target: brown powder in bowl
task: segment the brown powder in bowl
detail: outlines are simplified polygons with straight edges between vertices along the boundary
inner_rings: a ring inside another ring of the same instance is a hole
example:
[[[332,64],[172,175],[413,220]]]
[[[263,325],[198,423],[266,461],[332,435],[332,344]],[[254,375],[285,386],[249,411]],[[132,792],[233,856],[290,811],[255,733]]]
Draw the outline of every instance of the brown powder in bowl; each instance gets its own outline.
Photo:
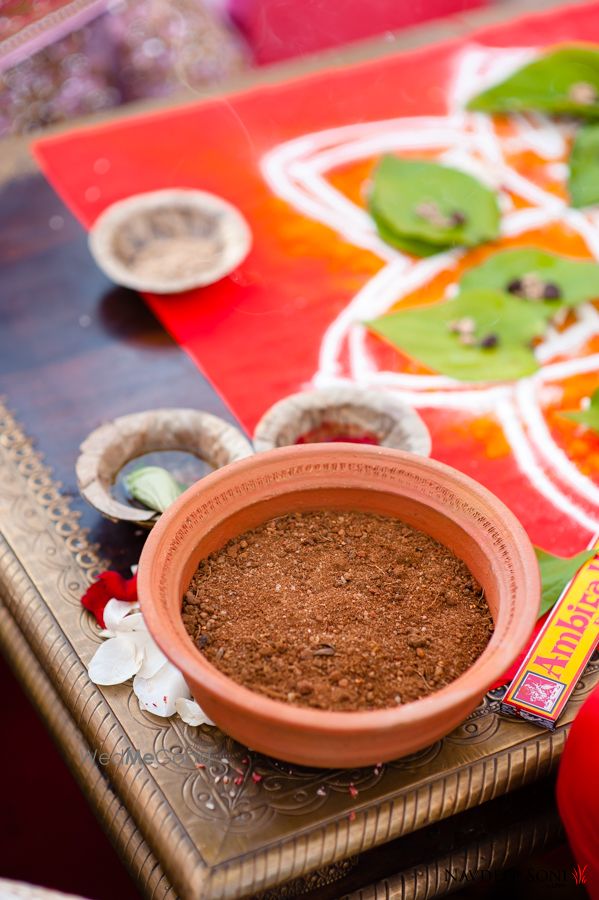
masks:
[[[140,211],[130,217],[116,230],[113,240],[113,252],[136,275],[146,279],[166,281],[200,275],[214,265],[215,258],[223,252],[223,241],[220,232],[222,216],[204,213],[191,207],[168,207]]]
[[[486,647],[494,627],[482,590],[463,562],[437,541],[396,519],[366,513],[317,511],[280,517],[238,537],[201,562],[183,601],[182,618],[187,630],[202,653],[223,673],[249,688],[277,700],[322,709],[349,710],[383,708],[419,699],[450,683],[472,665]]]

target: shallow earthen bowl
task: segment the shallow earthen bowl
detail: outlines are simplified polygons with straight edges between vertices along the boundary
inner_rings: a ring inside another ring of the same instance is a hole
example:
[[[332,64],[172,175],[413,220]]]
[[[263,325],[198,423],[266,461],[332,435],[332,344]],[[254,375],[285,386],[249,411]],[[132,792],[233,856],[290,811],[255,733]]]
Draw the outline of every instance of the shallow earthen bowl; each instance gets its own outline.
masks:
[[[540,591],[539,573],[532,545],[518,520],[494,495],[470,478],[441,463],[392,449],[343,443],[285,447],[243,459],[214,472],[188,489],[161,517],[146,542],[139,565],[138,586],[142,609],[150,632],[165,654],[183,673],[196,700],[223,731],[252,748],[287,761],[311,766],[348,767],[373,764],[408,754],[426,746],[458,726],[475,707],[491,684],[508,668],[522,650],[532,630],[539,609]],[[216,669],[198,650],[185,630],[180,613],[183,595],[200,560],[240,534],[276,516],[298,511],[322,509],[357,510],[396,517],[440,541],[463,560],[484,589],[496,627],[487,648],[476,662],[454,682],[421,700],[383,710],[347,712],[316,710],[275,701],[240,685]]]
[[[150,453],[160,451],[183,451],[202,460],[213,468],[218,468],[252,453],[252,448],[245,436],[233,425],[205,411],[185,408],[160,408],[121,416],[100,426],[88,435],[81,445],[75,469],[81,496],[104,516],[115,522],[120,521],[151,528],[159,518],[160,513],[121,501],[112,492],[121,470],[129,462]]]
[[[137,290],[163,294],[176,293],[211,284],[231,273],[248,255],[252,241],[251,229],[240,211],[226,200],[208,192],[186,188],[176,188],[140,193],[113,203],[97,218],[89,232],[89,248],[98,266],[116,283]],[[154,266],[150,275],[135,267],[141,255],[155,256],[167,241],[180,241],[177,272],[170,273],[165,260]],[[191,269],[185,268],[195,262],[196,266]]]
[[[253,441],[256,451],[260,452],[298,443],[312,443],[327,442],[330,438],[314,438],[314,432],[322,429],[343,434],[353,443],[353,436],[371,435],[376,439],[365,442],[427,456],[431,453],[431,436],[421,416],[394,392],[360,388],[349,384],[330,388],[307,390],[285,397],[267,410],[256,426]]]

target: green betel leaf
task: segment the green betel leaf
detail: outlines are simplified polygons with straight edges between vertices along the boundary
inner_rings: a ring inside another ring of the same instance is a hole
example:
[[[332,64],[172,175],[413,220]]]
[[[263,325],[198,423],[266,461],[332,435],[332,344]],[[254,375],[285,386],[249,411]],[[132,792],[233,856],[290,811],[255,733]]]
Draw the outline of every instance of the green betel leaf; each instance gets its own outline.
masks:
[[[165,511],[172,502],[184,491],[185,487],[175,480],[167,470],[158,466],[146,466],[134,470],[124,478],[125,486],[132,497],[149,508],[161,513]]]
[[[588,408],[573,412],[564,412],[563,416],[571,420],[584,425],[593,431],[599,434],[599,389],[596,389],[591,396]]]
[[[569,162],[570,172],[568,184],[571,202],[574,207],[584,207],[599,203],[599,125],[588,125],[578,130],[572,149]]]
[[[475,96],[468,104],[468,109],[490,113],[503,113],[538,110],[558,115],[575,115],[590,119],[599,118],[599,51],[589,46],[567,46],[548,53],[526,65],[504,80]]]
[[[371,212],[383,239],[402,247],[413,247],[409,251],[421,255],[454,246],[473,246],[498,237],[500,215],[495,193],[466,173],[434,162],[399,158],[388,155],[381,159],[374,173],[372,190],[369,200]]]
[[[543,300],[543,305],[547,305],[551,312],[555,312],[562,306],[572,307],[599,298],[599,265],[592,261],[564,257],[531,247],[524,247],[501,251],[490,256],[482,263],[466,272],[459,283],[462,290],[481,289],[490,289],[510,292],[516,295],[519,288],[518,283],[524,276],[531,275],[536,276],[545,285],[546,293],[560,295],[555,299]]]
[[[386,224],[384,220],[379,216],[372,202],[370,203],[370,212],[375,222],[380,237],[387,243],[408,254],[419,257],[425,257],[433,255],[440,252],[443,248],[437,245],[399,235],[391,230]]]
[[[544,551],[539,548],[535,548],[540,570],[542,587],[541,604],[539,614],[539,618],[554,606],[566,586],[583,564],[595,555],[597,551],[593,549],[583,551],[575,556],[567,558],[558,557]]]
[[[513,380],[534,373],[538,367],[531,345],[534,339],[542,336],[546,329],[548,314],[544,304],[527,303],[500,292],[488,290],[473,290],[463,292],[454,299],[436,304],[399,310],[366,323],[370,329],[407,355],[435,371],[459,380],[472,382]],[[462,335],[453,330],[456,323],[472,321],[475,327],[471,345],[464,345]],[[492,337],[495,346],[479,346],[483,342],[489,343]]]

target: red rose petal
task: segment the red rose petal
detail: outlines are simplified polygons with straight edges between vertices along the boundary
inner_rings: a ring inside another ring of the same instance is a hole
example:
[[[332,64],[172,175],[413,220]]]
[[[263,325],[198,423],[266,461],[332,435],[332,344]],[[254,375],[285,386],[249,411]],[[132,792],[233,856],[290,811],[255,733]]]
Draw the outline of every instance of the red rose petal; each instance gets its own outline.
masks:
[[[90,586],[81,599],[82,605],[93,613],[100,626],[104,629],[104,610],[109,600],[114,599],[134,603],[137,599],[136,575],[129,579],[124,578],[118,573],[110,570],[100,574],[99,579]]]

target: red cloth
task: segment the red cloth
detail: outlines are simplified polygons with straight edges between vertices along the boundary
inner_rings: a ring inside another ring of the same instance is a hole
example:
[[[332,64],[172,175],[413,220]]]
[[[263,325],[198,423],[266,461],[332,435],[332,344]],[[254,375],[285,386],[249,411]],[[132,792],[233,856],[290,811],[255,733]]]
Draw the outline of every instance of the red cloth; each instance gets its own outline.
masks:
[[[569,841],[583,877],[586,881],[584,885],[592,900],[599,900],[599,768],[596,764],[599,745],[599,688],[596,688],[583,705],[572,725],[561,761],[557,784],[557,799],[559,811],[567,833]]]
[[[403,3],[393,0],[301,0],[230,0],[228,7],[233,19],[243,32],[252,49],[255,60],[260,63],[267,63],[317,51],[403,28],[428,20],[466,11],[486,4],[486,0],[429,0],[419,3]]]
[[[474,42],[489,46],[541,46],[569,40],[599,40],[599,2],[542,13],[490,29],[464,40],[446,43],[352,67],[341,68],[237,95],[45,139],[34,147],[41,166],[71,208],[88,227],[110,203],[137,192],[183,185],[215,192],[239,206],[251,225],[254,241],[249,257],[232,275],[211,286],[175,296],[148,295],[146,299],[158,318],[210,379],[249,431],[272,403],[308,385],[317,370],[323,334],[352,298],[381,269],[383,261],[341,239],[331,230],[301,214],[271,192],[259,164],[265,153],[282,142],[324,129],[403,116],[442,115],[448,111],[446,88],[455,73],[457,58]],[[421,412],[433,434],[433,457],[456,467],[483,483],[511,507],[537,545],[566,556],[586,547],[592,534],[546,499],[524,475],[496,425],[488,419],[480,432],[473,416],[442,407]],[[379,341],[374,352],[397,354]],[[586,499],[576,494],[576,503],[585,508]],[[560,488],[567,497],[572,489],[565,483]]]

